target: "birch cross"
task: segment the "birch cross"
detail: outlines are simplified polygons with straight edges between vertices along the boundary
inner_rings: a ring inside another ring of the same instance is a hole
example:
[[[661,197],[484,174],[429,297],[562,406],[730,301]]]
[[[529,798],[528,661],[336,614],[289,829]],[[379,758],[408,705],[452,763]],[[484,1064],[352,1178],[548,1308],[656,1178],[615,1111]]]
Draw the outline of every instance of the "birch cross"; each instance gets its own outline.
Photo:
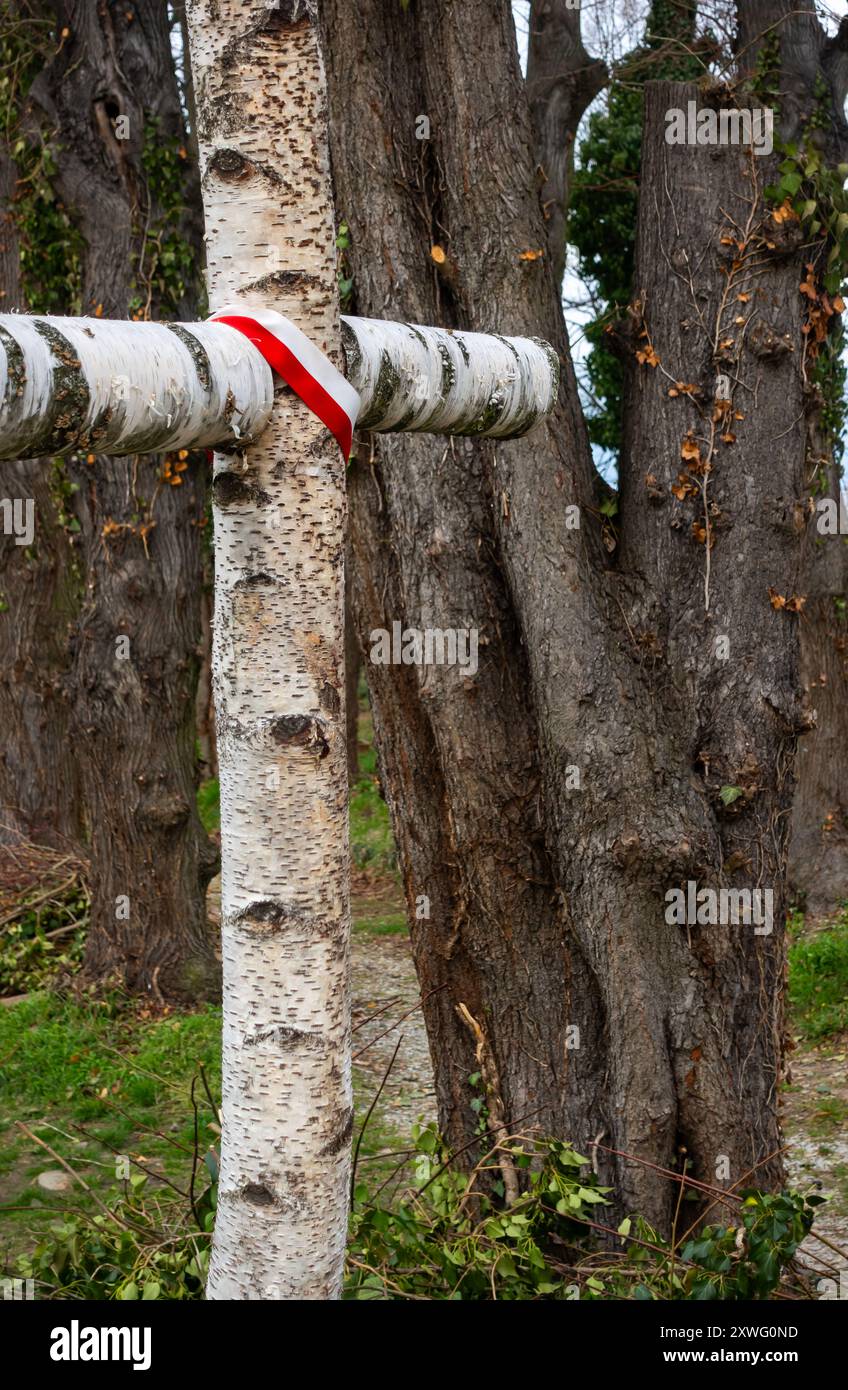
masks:
[[[181,325],[0,315],[0,460],[92,451],[114,455],[219,446],[214,465],[215,597],[214,665],[221,791],[223,989],[223,1126],[217,1217],[207,1291],[210,1299],[327,1299],[340,1294],[346,1241],[352,1106],[349,989],[348,812],[344,698],[344,462],[329,432],[290,389],[279,386],[260,352],[234,327],[214,322]],[[283,312],[346,373],[362,397],[359,428],[514,437],[533,427],[555,404],[559,371],[556,354],[543,342],[339,317],[323,77],[313,6],[305,0],[188,0],[211,302]]]

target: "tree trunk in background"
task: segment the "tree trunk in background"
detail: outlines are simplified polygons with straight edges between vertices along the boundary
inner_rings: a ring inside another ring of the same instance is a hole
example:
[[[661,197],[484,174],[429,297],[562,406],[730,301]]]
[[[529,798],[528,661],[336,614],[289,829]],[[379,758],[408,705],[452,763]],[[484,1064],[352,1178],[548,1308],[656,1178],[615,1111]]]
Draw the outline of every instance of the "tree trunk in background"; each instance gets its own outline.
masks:
[[[417,628],[478,627],[481,669],[470,679],[459,668],[367,665],[382,780],[389,802],[404,880],[412,947],[421,987],[442,1130],[456,1147],[467,1143],[479,1124],[469,1077],[478,1070],[474,1035],[463,1020],[461,1003],[484,1028],[503,1094],[498,1097],[512,1125],[535,1125],[546,1132],[583,1133],[573,1097],[588,1097],[590,1135],[603,1129],[592,1098],[598,1086],[593,1059],[602,1021],[597,992],[577,950],[566,951],[566,916],[544,841],[538,746],[528,668],[501,564],[489,491],[493,446],[468,440],[375,436],[373,466],[358,462],[349,472],[354,602],[366,663],[370,631],[400,622]],[[359,16],[336,0],[324,6],[336,207],[352,228],[356,312],[414,322],[521,332],[527,314],[471,315],[463,297],[430,257],[430,246],[445,242],[444,151],[453,139],[467,140],[476,111],[465,103],[469,74],[443,71],[439,44],[421,40],[417,15],[380,0],[371,0]],[[487,52],[475,40],[465,59],[488,91]],[[502,110],[524,101],[517,72],[502,87]],[[539,220],[534,241],[506,233],[512,253],[541,245]],[[521,282],[540,273],[513,261],[509,272]],[[569,1051],[567,1025],[579,1028],[583,1046]],[[431,139],[416,140],[421,115],[430,117]],[[488,35],[492,20],[477,7],[473,16]],[[527,162],[525,199],[533,182],[533,165]],[[529,330],[547,337],[544,317]],[[573,1088],[562,1084],[565,1073],[577,1076]]]
[[[805,692],[816,717],[816,725],[800,744],[796,769],[798,784],[792,811],[789,871],[789,886],[798,903],[813,914],[828,914],[848,898],[848,780],[843,766],[848,737],[848,543],[843,536],[819,536],[814,528],[809,540],[804,588],[807,599],[800,622],[801,660]],[[827,486],[824,495],[838,502],[840,491],[840,470],[832,461],[826,462]],[[811,452],[822,458],[820,447]]]
[[[346,1239],[352,1126],[349,978],[349,880],[344,663],[344,579],[345,463],[323,423],[286,387],[259,442],[234,457],[217,455],[214,482],[216,565],[215,662],[222,814],[222,931],[224,951],[223,1128],[218,1204],[207,1296],[214,1299],[329,1299],[340,1294]],[[262,0],[188,0],[213,309],[234,301],[287,314],[320,349],[342,362],[323,74],[311,6],[288,0],[272,8]]]
[[[0,533],[0,826],[0,845],[23,837],[38,844],[80,846],[83,836],[77,760],[70,734],[69,684],[72,666],[70,644],[81,593],[78,555],[60,519],[61,512],[52,488],[52,459],[0,465],[0,497],[34,504],[35,539],[32,547],[18,546],[13,537]]]
[[[75,756],[69,734],[68,677],[71,665],[70,634],[80,598],[79,559],[66,526],[67,519],[50,460],[30,460],[1,466],[0,498],[33,505],[34,535],[32,545],[17,545],[15,537],[0,530],[0,835],[0,844],[25,837],[39,843],[80,842],[81,816]],[[6,148],[0,148],[0,304],[4,313],[39,306],[27,304],[21,280],[20,248],[16,215],[18,170]]]
[[[845,542],[836,537],[820,537],[812,525],[799,587],[806,600],[800,624],[801,659],[804,688],[816,716],[815,726],[800,743],[796,766],[797,788],[792,810],[788,879],[793,898],[814,914],[830,913],[848,898],[848,789],[842,768],[848,733],[848,620],[842,605],[848,594],[848,553]],[[792,0],[739,0],[737,41],[740,69],[754,72],[765,34],[774,32],[778,16],[792,17],[793,43],[782,45],[781,116],[785,139],[797,138],[803,114],[808,110],[812,85],[811,56],[818,55],[823,73],[836,92],[844,91],[848,25],[843,19],[839,34],[822,48],[817,18]],[[840,470],[826,460],[833,446],[811,418],[808,422],[808,456],[827,471],[825,492],[819,494],[814,473],[808,484],[816,494],[839,500]],[[834,130],[829,133],[829,151],[833,163],[843,159],[847,130],[843,108],[836,100]]]
[[[591,58],[581,42],[580,8],[564,0],[531,0],[527,76],[527,94],[534,128],[541,186],[541,201],[555,283],[562,284],[567,249],[565,233],[569,178],[573,167],[574,141],[583,114],[606,82],[608,75],[605,63]]]
[[[694,83],[647,86],[631,352],[627,370],[621,499],[622,521],[621,573],[632,587],[630,618],[634,644],[642,646],[646,682],[664,740],[673,732],[674,757],[657,770],[648,818],[635,826],[633,851],[643,894],[653,878],[668,886],[763,887],[773,893],[772,927],[680,927],[644,933],[639,944],[644,980],[654,982],[657,1089],[676,1098],[675,1149],[683,1147],[698,1175],[714,1179],[725,1156],[734,1182],[756,1165],[756,1185],[774,1184],[781,1175],[778,1094],[781,1065],[785,872],[796,740],[809,727],[802,700],[797,616],[773,607],[769,594],[794,595],[804,535],[794,524],[794,500],[803,496],[805,435],[802,379],[796,360],[803,344],[802,258],[791,239],[768,256],[773,221],[762,195],[767,163],[733,147],[708,151],[664,142],[665,113],[699,97]],[[635,355],[650,342],[670,378]],[[674,380],[696,383],[698,395],[669,397]],[[729,393],[717,383],[722,372],[732,384]]]
[[[347,750],[349,788],[353,788],[359,776],[358,729],[359,707],[359,680],[362,667],[362,656],[356,626],[356,618],[353,606],[353,550],[348,540],[345,564],[345,662]]]
[[[746,197],[757,209],[747,248],[772,225],[761,196],[766,170],[734,148],[668,147],[664,112],[699,96],[695,86],[652,84],[647,102],[639,231],[637,336],[645,327],[673,381],[645,360],[645,337],[634,336],[622,481],[620,558],[610,570],[593,515],[593,469],[570,367],[556,284],[541,254],[546,235],[534,180],[533,134],[506,0],[408,7],[371,0],[355,18],[336,0],[326,6],[338,212],[349,223],[356,312],[544,336],[557,346],[565,367],[557,415],[525,439],[500,445],[381,440],[375,467],[354,469],[351,495],[360,635],[395,618],[416,626],[479,626],[480,671],[377,667],[370,672],[377,739],[404,871],[414,956],[425,1000],[441,1123],[452,1142],[469,1130],[471,1051],[455,1006],[464,1001],[485,1034],[509,1127],[527,1118],[589,1150],[596,1140],[635,1159],[596,1150],[600,1175],[615,1184],[618,1205],[668,1231],[676,1189],[647,1163],[738,1183],[753,1169],[761,1187],[780,1182],[778,1118],[786,845],[796,738],[810,723],[802,704],[797,616],[772,606],[768,590],[791,597],[803,539],[790,520],[804,484],[801,259],[791,241],[766,259],[768,308],[754,297],[750,341],[736,331],[739,303],[725,301],[724,207],[747,224]],[[771,925],[670,924],[667,894],[693,880],[699,888],[771,891]],[[701,546],[692,492],[674,497],[688,428],[706,460],[715,459],[706,523],[714,547]],[[737,444],[719,442],[711,418],[719,369],[764,382],[759,410],[735,397]],[[689,396],[667,392],[677,377],[698,384],[704,419]],[[415,919],[417,895],[430,895],[430,920]],[[430,116],[430,141],[416,141],[419,115]],[[730,660],[723,663],[714,639],[730,634]]]
[[[815,588],[808,599],[801,628],[802,665],[810,702],[816,713],[816,727],[800,745],[797,770],[798,786],[792,810],[789,875],[790,890],[804,910],[821,916],[836,910],[848,897],[848,794],[844,766],[848,696],[848,627],[844,609],[836,606],[835,599],[844,600],[848,591],[844,582],[835,592]]]
[[[200,668],[197,689],[196,712],[197,738],[203,778],[218,778],[217,746],[212,675],[213,620],[214,600],[214,579],[205,576],[201,596],[201,617]]]
[[[217,859],[196,815],[195,718],[201,579],[200,525],[204,502],[204,460],[148,457],[115,460],[91,455],[68,461],[68,475],[80,485],[74,501],[83,535],[87,573],[85,598],[76,636],[74,740],[80,763],[91,860],[92,914],[83,973],[93,981],[115,976],[130,991],[196,999],[218,994],[220,973],[205,915],[205,889]],[[55,159],[54,186],[84,238],[82,312],[109,317],[192,318],[198,302],[197,273],[202,260],[196,175],[186,155],[165,7],[154,0],[113,8],[88,0],[69,0],[51,6],[63,38],[50,65],[32,86],[31,102]]]

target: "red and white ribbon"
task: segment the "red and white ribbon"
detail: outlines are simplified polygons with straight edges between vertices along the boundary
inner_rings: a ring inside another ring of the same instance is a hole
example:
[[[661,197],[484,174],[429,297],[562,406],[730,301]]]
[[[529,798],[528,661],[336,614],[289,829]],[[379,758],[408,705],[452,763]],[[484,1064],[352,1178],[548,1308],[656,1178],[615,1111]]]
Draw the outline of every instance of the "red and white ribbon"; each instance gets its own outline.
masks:
[[[351,453],[353,432],[360,406],[360,395],[311,340],[288,319],[275,311],[236,306],[225,306],[210,317],[212,321],[225,323],[245,335],[255,346],[275,372],[282,377],[336,438],[346,461]]]

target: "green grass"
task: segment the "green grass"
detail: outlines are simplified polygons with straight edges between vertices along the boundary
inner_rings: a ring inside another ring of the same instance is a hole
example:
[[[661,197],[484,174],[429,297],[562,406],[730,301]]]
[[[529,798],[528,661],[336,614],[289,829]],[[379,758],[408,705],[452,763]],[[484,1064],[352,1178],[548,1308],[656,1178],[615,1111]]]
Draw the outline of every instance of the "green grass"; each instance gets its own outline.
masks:
[[[104,1191],[115,1183],[115,1152],[135,1158],[181,1187],[186,1187],[192,1162],[194,1116],[190,1098],[192,1079],[203,1065],[214,1097],[220,1086],[220,1011],[210,1006],[188,1013],[147,1020],[116,1000],[87,1004],[42,991],[15,1005],[0,1008],[0,1204],[4,1246],[27,1244],[27,1235],[44,1218],[70,1205],[93,1212],[95,1202],[79,1187],[71,1195],[48,1195],[34,1184],[39,1173],[62,1165],[21,1131],[15,1122],[22,1121],[96,1188]],[[200,1152],[217,1141],[213,1110],[201,1090],[198,1096]]]
[[[817,1042],[848,1029],[848,907],[836,920],[813,933],[804,934],[800,919],[795,918],[790,929],[789,966],[789,1000],[796,1028],[807,1041]]]
[[[354,865],[386,874],[397,874],[397,857],[388,808],[380,793],[376,765],[376,755],[373,742],[373,723],[367,703],[361,709],[359,723],[360,776],[351,791],[350,807],[351,854]]]
[[[378,913],[372,916],[367,914],[363,915],[361,911],[354,914],[353,927],[354,932],[361,932],[376,936],[403,935],[407,933],[406,913],[401,911]]]
[[[163,1101],[191,1077],[199,1063],[206,1067],[211,1083],[218,1084],[220,1011],[210,1005],[191,1013],[139,1021],[137,1015],[122,1009],[119,1002],[83,1003],[40,992],[0,1012],[0,1115],[7,1097],[26,1097],[31,1106],[38,1108],[72,1101],[87,1113],[92,1109],[91,1094],[119,1083],[122,1091],[132,1103],[150,1107]]]
[[[204,781],[198,789],[197,796],[198,813],[202,824],[207,833],[210,834],[220,829],[220,795],[219,782],[217,778]]]
[[[94,1216],[97,1210],[95,1198],[76,1185],[72,1193],[50,1194],[36,1186],[39,1173],[62,1166],[15,1124],[19,1120],[71,1165],[103,1201],[116,1186],[116,1156],[126,1154],[185,1191],[188,1187],[194,1141],[194,1116],[190,1098],[192,1081],[202,1064],[215,1098],[220,1089],[220,1010],[212,1006],[155,1019],[146,1018],[117,1000],[88,1004],[42,991],[13,1006],[0,1008],[0,1268],[17,1253],[31,1248],[46,1223],[72,1208]],[[361,1145],[359,1170],[376,1187],[393,1172],[400,1159],[390,1155],[405,1145],[378,1102]],[[219,1144],[213,1109],[198,1085],[199,1154]],[[356,1135],[374,1096],[378,1081],[365,1069],[355,1068]]]
[[[822,1094],[816,1104],[816,1108],[810,1119],[810,1133],[816,1137],[833,1137],[842,1131],[848,1118],[848,1106],[840,1097],[829,1094]]]

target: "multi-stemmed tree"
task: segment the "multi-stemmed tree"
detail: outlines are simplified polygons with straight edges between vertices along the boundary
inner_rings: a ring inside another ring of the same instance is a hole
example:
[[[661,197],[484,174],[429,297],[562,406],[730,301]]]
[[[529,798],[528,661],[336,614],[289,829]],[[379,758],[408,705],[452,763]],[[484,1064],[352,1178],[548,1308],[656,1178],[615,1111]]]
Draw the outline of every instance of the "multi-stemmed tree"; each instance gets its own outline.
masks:
[[[591,440],[607,448],[616,462],[620,453],[625,354],[617,350],[617,322],[632,297],[645,83],[660,77],[686,80],[700,77],[704,59],[715,53],[719,23],[710,24],[709,6],[702,25],[697,24],[698,5],[680,0],[653,0],[647,15],[643,41],[617,64],[606,104],[590,116],[586,136],[580,143],[579,164],[568,205],[568,238],[584,285],[590,286],[596,314],[584,330],[591,347],[585,366],[590,403],[587,420]],[[815,912],[830,912],[844,897],[848,864],[848,795],[839,752],[848,731],[848,547],[819,542],[809,550],[803,586],[807,598],[801,630],[802,678],[817,713],[817,724],[800,745],[790,845],[789,878],[792,895]],[[838,500],[846,413],[845,380],[841,330],[830,333],[821,381],[824,403],[818,441],[811,441],[811,452],[826,460],[817,483],[818,495]],[[535,40],[544,47],[545,29]]]
[[[809,504],[819,466],[808,445],[824,403],[815,378],[838,319],[842,261],[838,164],[845,156],[846,30],[829,39],[809,4],[738,2],[734,43],[720,41],[700,83],[652,82],[646,89],[633,295],[620,337],[625,386],[618,514],[611,525],[597,483],[570,362],[553,264],[562,262],[539,196],[553,173],[538,158],[540,90],[533,92],[534,127],[508,0],[348,5],[330,0],[322,8],[331,97],[331,137],[337,205],[348,225],[357,312],[539,334],[556,344],[563,363],[560,408],[546,427],[510,445],[388,439],[360,457],[350,478],[356,597],[361,635],[399,619],[419,627],[478,626],[483,657],[474,680],[457,668],[373,667],[368,671],[383,772],[398,838],[443,1128],[452,1142],[466,1141],[476,1125],[471,1081],[482,1048],[495,1102],[509,1125],[535,1124],[589,1149],[623,1205],[667,1226],[674,1188],[658,1169],[690,1168],[707,1179],[777,1183],[787,847],[797,741],[813,724],[800,677],[804,558],[818,540]],[[667,144],[668,113],[692,102],[709,111],[774,106],[777,147],[771,157],[743,144]],[[689,885],[773,893],[771,926],[667,921],[667,894]],[[572,22],[549,28],[548,66],[587,68]],[[530,27],[553,7],[562,22],[568,6],[533,5]]]

